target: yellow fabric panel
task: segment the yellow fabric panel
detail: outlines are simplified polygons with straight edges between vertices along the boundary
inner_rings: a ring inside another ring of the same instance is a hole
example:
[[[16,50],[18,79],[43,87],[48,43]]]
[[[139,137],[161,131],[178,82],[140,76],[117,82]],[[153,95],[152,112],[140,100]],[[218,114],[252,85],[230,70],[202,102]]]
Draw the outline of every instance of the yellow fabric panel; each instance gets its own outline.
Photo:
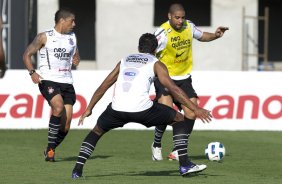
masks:
[[[168,21],[160,26],[164,28],[167,34],[167,39],[168,39],[167,43],[166,48],[157,54],[158,58],[162,62],[167,66],[169,73],[170,76],[184,76],[190,73],[192,69],[193,62],[192,61],[192,41],[193,37],[190,24],[189,24],[186,20],[182,29],[178,31],[174,30],[170,25]]]

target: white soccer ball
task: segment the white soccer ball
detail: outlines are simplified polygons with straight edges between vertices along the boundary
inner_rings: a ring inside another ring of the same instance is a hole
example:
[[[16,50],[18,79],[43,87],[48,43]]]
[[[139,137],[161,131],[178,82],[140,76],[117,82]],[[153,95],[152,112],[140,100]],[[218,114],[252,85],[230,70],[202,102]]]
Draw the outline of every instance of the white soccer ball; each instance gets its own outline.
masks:
[[[225,148],[223,144],[219,142],[213,142],[209,143],[205,149],[205,154],[207,159],[211,161],[220,161],[224,158],[225,154]]]

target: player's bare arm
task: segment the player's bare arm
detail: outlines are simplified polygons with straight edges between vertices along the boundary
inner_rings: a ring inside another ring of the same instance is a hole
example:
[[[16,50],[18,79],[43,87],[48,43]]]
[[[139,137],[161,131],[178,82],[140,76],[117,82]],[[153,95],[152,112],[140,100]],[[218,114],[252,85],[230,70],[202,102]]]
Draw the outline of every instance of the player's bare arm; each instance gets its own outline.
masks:
[[[227,27],[226,27],[221,26],[217,28],[215,32],[216,33],[203,32],[203,33],[202,37],[199,40],[199,41],[206,42],[212,41],[223,36],[225,32],[226,31],[230,29]]]
[[[105,93],[117,80],[119,74],[120,62],[119,62],[109,75],[108,75],[102,83],[97,89],[94,93],[85,111],[81,116],[79,120],[79,121],[78,125],[82,125],[85,118],[91,115],[92,114],[92,110],[95,106],[98,101],[102,98]]]
[[[159,62],[158,61],[155,65],[154,70],[155,68],[155,73],[156,73],[158,77],[160,82],[168,89],[174,98],[175,98],[181,103],[186,106],[193,111],[197,108],[196,105],[189,100],[185,100],[190,98],[179,88],[177,87],[171,79],[168,74],[168,71],[166,67],[163,63]]]
[[[24,63],[26,67],[29,71],[33,69],[32,61],[31,60],[31,56],[35,54],[38,50],[44,46],[47,40],[45,33],[39,33],[32,42],[31,45],[30,43],[24,53],[23,58]]]
[[[155,73],[156,73],[158,77],[160,82],[169,90],[173,97],[188,108],[192,110],[196,115],[199,118],[204,122],[210,122],[212,117],[210,113],[210,111],[200,108],[190,100],[183,90],[176,85],[175,84],[171,79],[169,76],[168,71],[165,65],[162,63],[158,61],[155,65],[154,67]]]
[[[44,46],[47,40],[45,33],[39,33],[35,38],[31,44],[29,45],[28,46],[23,55],[23,61],[25,65],[25,66],[28,70],[30,75],[31,75],[32,80],[35,84],[40,83],[40,82],[42,78],[40,75],[35,72],[32,62],[31,56],[35,54],[38,50]]]
[[[76,49],[76,51],[73,57],[73,58],[72,62],[74,66],[78,66],[80,62],[80,57],[78,49]]]

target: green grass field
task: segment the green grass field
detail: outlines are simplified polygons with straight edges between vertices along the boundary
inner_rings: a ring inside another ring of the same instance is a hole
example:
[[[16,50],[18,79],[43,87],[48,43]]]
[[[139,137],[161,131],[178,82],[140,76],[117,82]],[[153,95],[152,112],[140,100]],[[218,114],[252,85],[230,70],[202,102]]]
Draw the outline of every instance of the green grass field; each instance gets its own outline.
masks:
[[[87,162],[84,169],[84,178],[77,180],[71,179],[71,173],[82,141],[88,132],[88,130],[72,130],[66,139],[56,151],[56,158],[57,162],[53,163],[45,162],[43,158],[43,151],[47,142],[47,130],[0,130],[1,147],[0,156],[0,184],[7,184],[80,184],[78,183],[86,184],[90,183],[103,184],[112,184],[116,183],[121,184],[174,184],[178,183],[225,184],[282,184],[282,132],[261,132],[245,131],[241,132],[209,131],[194,131],[191,137],[190,144],[190,153],[191,157],[194,162],[207,164],[208,168],[203,172],[191,177],[180,177],[178,171],[178,162],[166,160],[154,163],[151,159],[151,152],[150,148],[153,137],[153,131],[115,130],[108,133],[100,140],[92,156]],[[225,146],[227,153],[222,163],[208,161],[204,155],[205,146],[211,141],[221,141]],[[163,140],[163,156],[167,156],[172,146],[172,132],[167,130]]]

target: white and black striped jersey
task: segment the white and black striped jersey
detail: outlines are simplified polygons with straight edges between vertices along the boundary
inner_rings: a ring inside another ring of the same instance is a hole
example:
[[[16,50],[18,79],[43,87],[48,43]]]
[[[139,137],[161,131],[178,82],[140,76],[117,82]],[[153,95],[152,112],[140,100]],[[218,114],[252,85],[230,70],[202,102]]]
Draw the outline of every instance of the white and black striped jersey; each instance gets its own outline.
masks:
[[[77,47],[77,42],[75,34],[72,32],[68,34],[61,34],[57,32],[54,28],[53,28],[45,32],[47,39],[45,46],[40,49],[39,52],[40,56],[39,57],[39,65],[40,75],[44,78],[41,80],[48,80],[61,83],[65,83],[72,84],[73,80],[71,71],[72,63],[72,59]]]

